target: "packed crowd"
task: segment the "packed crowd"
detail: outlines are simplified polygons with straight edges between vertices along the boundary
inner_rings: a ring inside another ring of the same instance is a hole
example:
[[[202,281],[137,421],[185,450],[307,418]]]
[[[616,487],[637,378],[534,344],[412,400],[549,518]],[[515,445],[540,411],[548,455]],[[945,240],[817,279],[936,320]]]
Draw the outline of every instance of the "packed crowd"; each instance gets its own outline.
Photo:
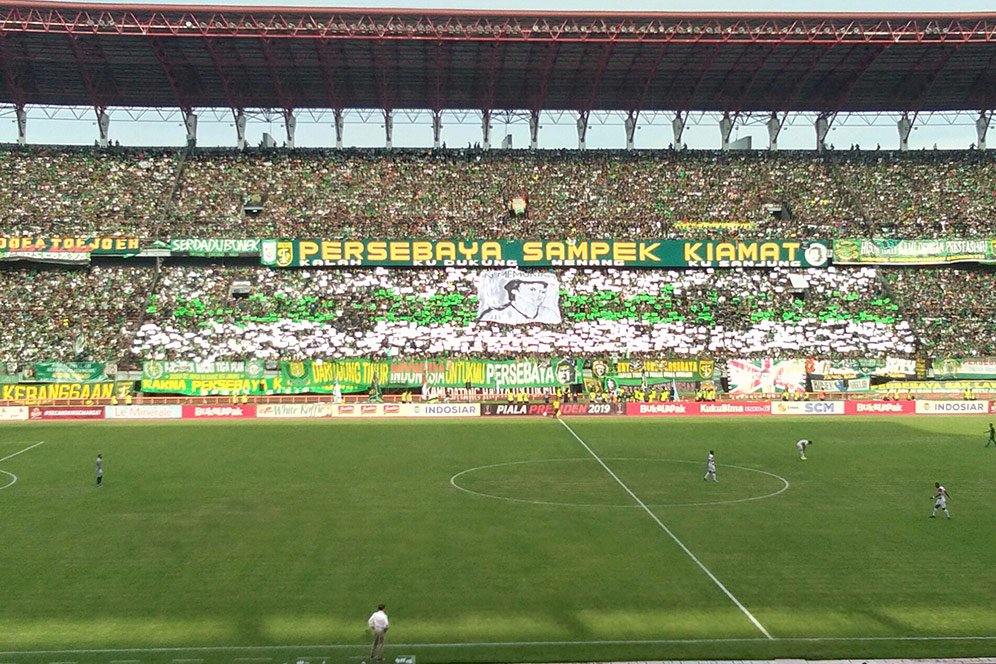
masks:
[[[166,270],[130,350],[136,358],[217,360],[241,358],[282,359],[404,356],[425,357],[467,355],[503,358],[539,355],[588,355],[628,353],[637,356],[771,357],[808,355],[873,357],[914,352],[915,340],[907,322],[898,317],[898,307],[882,292],[875,269],[805,270],[807,296],[794,293],[786,270],[693,270],[685,271],[567,270],[557,273],[559,314],[551,322],[508,325],[481,316],[488,307],[479,303],[480,269],[279,271],[262,268],[211,268],[171,267]],[[249,281],[253,295],[234,299],[228,294],[233,281]]]
[[[857,357],[910,356],[918,350],[933,358],[996,356],[996,330],[990,313],[996,308],[996,273],[990,268],[831,268],[824,270],[715,270],[655,271],[575,269],[533,274],[557,284],[550,297],[557,316],[549,322],[512,325],[483,313],[508,302],[480,302],[482,276],[496,272],[463,269],[403,270],[274,270],[267,267],[165,266],[158,282],[153,267],[32,268],[15,266],[0,270],[0,361],[19,363],[48,360],[120,361],[134,367],[143,359],[273,359],[404,356],[409,357],[468,356],[595,355],[750,357]],[[234,281],[249,281],[249,297],[232,297]]]
[[[688,153],[520,152],[437,151],[375,152],[295,152],[199,153],[188,159],[174,214],[163,231],[176,237],[194,234],[223,236],[251,232],[263,237],[495,237],[499,238],[744,236],[749,237],[833,237],[865,230],[864,221],[823,161],[812,156]],[[255,193],[267,198],[262,213],[246,220],[242,201]],[[773,215],[768,207],[784,204],[794,217]],[[519,219],[514,211],[516,198],[522,207]]]
[[[58,148],[0,149],[0,177],[5,185],[0,188],[0,208],[3,212],[2,230],[3,235],[60,236],[150,236],[172,192],[177,173],[177,153],[164,150],[103,150]]]
[[[833,169],[849,191],[853,193],[860,211],[872,221],[875,236],[920,239],[954,237],[991,237],[993,233],[992,221],[996,216],[996,159],[985,153],[960,153],[955,158],[949,153],[924,152],[905,155],[890,153],[864,153],[834,160]]]
[[[87,269],[49,269],[17,268],[0,270],[0,361],[16,363],[53,360],[66,361],[88,360],[113,362],[121,358],[138,323],[155,275],[152,269],[130,268],[107,268],[95,266]]]
[[[972,267],[960,269],[952,268],[931,268],[892,270],[886,273],[888,289],[896,299],[905,303],[905,308],[927,355],[934,357],[959,357],[996,356],[996,321],[993,313],[996,309],[996,272],[991,268]]]
[[[876,235],[883,237],[975,237],[991,235],[990,222],[996,212],[996,157],[980,152],[836,152],[822,157],[809,153],[622,152],[386,151],[279,150],[247,151],[196,150],[186,153],[157,150],[35,148],[0,150],[0,173],[8,185],[0,192],[5,234],[137,235],[141,237],[420,237],[571,238],[794,237],[820,239]],[[258,214],[245,211],[250,199],[261,204]]]

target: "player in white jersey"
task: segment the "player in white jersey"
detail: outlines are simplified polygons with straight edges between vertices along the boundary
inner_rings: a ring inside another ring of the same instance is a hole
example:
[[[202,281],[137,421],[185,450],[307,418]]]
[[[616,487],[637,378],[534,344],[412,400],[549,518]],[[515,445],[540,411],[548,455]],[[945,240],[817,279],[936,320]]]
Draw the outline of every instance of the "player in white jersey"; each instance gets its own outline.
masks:
[[[95,461],[96,481],[97,488],[102,488],[103,468],[103,462],[102,455],[98,454]]]
[[[703,480],[707,480],[711,477],[714,481],[718,482],[716,474],[715,455],[713,450],[710,450],[707,459],[707,470]]]
[[[935,483],[935,495],[931,497],[935,500],[935,506],[929,518],[935,518],[938,509],[942,510],[947,518],[950,519],[950,514],[947,508],[947,499],[949,495],[945,487],[936,482]]]
[[[801,460],[806,460],[806,456],[805,452],[808,447],[813,444],[813,441],[808,439],[801,439],[796,444]]]

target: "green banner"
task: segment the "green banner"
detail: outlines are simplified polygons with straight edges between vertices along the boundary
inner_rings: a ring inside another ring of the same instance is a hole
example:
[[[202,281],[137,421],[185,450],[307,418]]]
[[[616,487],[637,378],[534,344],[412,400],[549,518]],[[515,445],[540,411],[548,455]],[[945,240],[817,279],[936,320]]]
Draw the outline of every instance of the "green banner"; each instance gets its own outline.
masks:
[[[934,361],[932,365],[934,379],[996,379],[996,358],[946,358]]]
[[[612,378],[617,386],[671,386],[674,381],[697,382],[712,379],[715,371],[715,361],[711,359],[653,359],[651,360],[620,360],[615,362],[600,360],[593,361],[591,367],[592,376],[599,379]]]
[[[133,393],[134,389],[134,381],[110,381],[90,383],[27,383],[0,385],[0,399],[21,405],[36,405],[65,400],[86,400],[109,399],[113,397],[122,398]]]
[[[881,239],[851,239],[835,240],[833,244],[834,249],[833,262],[837,264],[890,264],[913,265],[947,264],[961,262],[996,263],[996,239],[901,240]]]
[[[58,383],[63,382],[72,383],[84,383],[97,382],[105,380],[106,364],[97,362],[42,362],[33,364],[34,372],[34,382]]]
[[[154,393],[171,393],[197,395],[226,394],[241,394],[245,393],[264,394],[273,389],[272,385],[266,385],[264,361],[252,361],[240,362],[147,361],[143,362],[141,388],[143,392]]]
[[[197,238],[171,239],[169,245],[171,254],[185,256],[216,257],[254,257],[260,255],[261,240],[257,238],[253,239],[198,238]]]
[[[10,363],[0,362],[0,384],[15,384],[21,382],[23,379],[23,372],[17,370],[17,365],[14,363]]]
[[[464,360],[381,360],[352,359],[327,362],[315,361],[281,363],[282,386],[286,389],[323,393],[333,393],[337,381],[342,392],[365,391],[376,385],[382,388],[409,388],[418,389],[422,386],[464,388],[469,385],[476,388],[507,389],[552,387],[580,382],[582,361],[570,359],[500,361],[468,359]]]
[[[683,267],[777,267],[825,267],[829,260],[829,243],[820,241],[798,241],[782,240],[733,242],[653,239],[632,241],[610,240],[430,240],[380,239],[364,240],[283,239],[261,241],[261,261],[263,265],[281,267],[359,266],[394,266],[544,267],[557,266]]]

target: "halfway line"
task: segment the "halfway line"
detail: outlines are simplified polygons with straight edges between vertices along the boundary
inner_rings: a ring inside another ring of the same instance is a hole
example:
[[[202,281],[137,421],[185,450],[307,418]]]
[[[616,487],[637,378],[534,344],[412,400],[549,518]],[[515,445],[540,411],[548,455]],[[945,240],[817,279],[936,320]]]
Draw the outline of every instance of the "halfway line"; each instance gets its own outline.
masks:
[[[44,443],[46,441],[40,441],[26,448],[14,453],[2,458],[0,458],[0,462],[5,461],[13,457],[30,450]]]
[[[564,427],[633,499],[657,524],[700,568],[744,614],[768,639],[774,640],[774,638],[754,616],[694,554],[647,506],[601,459],[577,434],[563,419],[559,419],[560,424]]]

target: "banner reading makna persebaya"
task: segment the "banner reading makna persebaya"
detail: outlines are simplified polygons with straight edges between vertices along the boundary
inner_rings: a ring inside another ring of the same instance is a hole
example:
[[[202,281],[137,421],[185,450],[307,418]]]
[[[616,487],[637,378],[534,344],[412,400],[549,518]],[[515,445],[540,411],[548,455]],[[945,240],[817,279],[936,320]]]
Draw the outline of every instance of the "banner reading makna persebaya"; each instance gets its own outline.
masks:
[[[264,379],[265,365],[263,361],[252,360],[232,362],[154,361],[143,362],[142,372],[141,389],[146,392],[190,394],[198,395],[219,394],[266,393],[267,387],[260,389],[259,382]]]
[[[314,239],[270,239],[261,242],[261,260],[264,265],[279,267],[359,266],[395,266],[546,267],[557,266],[678,267],[722,267],[726,266],[789,267],[825,267],[829,261],[829,243],[821,241],[770,240],[748,241],[712,241],[649,239],[628,241],[620,240],[420,240],[398,239],[342,240]]]

